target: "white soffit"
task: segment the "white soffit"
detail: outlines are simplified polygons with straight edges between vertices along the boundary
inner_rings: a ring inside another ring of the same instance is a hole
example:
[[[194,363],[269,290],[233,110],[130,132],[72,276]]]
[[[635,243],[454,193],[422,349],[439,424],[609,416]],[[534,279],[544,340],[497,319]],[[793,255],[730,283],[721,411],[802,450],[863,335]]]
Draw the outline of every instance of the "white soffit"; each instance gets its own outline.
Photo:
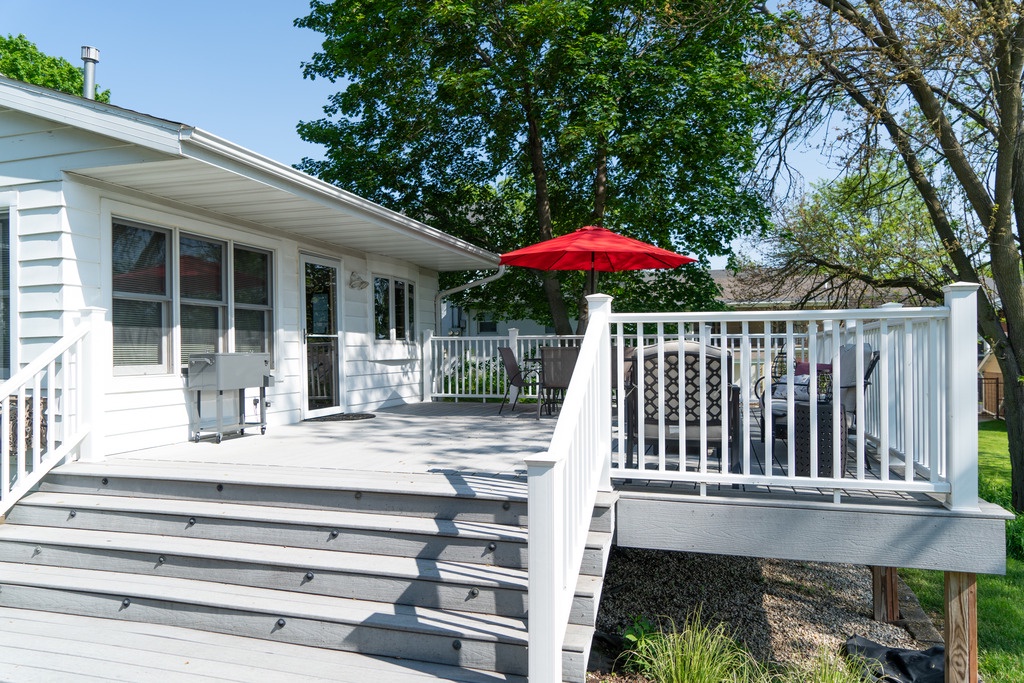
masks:
[[[0,105],[167,154],[161,161],[126,154],[126,163],[63,169],[73,175],[193,207],[212,214],[331,245],[403,260],[437,271],[496,269],[499,256],[248,150],[202,130],[0,77]]]

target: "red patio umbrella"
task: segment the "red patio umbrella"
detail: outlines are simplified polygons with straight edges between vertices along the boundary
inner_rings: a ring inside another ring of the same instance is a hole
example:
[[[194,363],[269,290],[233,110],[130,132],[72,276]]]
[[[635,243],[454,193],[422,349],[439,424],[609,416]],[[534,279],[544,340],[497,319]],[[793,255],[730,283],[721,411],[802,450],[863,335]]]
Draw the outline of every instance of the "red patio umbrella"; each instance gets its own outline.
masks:
[[[672,268],[695,261],[696,259],[624,236],[599,226],[586,226],[568,234],[503,254],[499,263],[543,270],[589,270],[593,292],[594,271],[611,272],[629,270]]]

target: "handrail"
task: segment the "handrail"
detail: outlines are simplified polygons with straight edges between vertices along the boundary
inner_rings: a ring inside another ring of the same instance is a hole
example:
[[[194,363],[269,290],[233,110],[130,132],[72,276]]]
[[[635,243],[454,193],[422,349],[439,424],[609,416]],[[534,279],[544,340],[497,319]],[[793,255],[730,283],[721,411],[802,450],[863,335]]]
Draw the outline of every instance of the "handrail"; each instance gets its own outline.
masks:
[[[561,681],[562,647],[598,490],[610,490],[611,418],[610,352],[608,319],[612,298],[605,295],[590,295],[590,325],[584,339],[548,450],[526,460],[528,471],[529,555],[529,680],[543,683]]]
[[[56,342],[0,385],[0,512],[3,516],[55,466],[69,457],[78,454],[93,428],[87,419],[83,377],[89,367],[89,336],[94,327],[93,318],[87,318],[70,333]]]

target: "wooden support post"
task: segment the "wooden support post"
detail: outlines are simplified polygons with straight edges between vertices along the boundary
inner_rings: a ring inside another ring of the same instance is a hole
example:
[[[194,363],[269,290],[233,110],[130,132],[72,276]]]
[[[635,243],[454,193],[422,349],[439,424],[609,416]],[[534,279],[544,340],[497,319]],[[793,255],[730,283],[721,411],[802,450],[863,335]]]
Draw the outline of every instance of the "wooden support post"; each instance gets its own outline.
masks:
[[[977,608],[976,576],[972,573],[946,571],[945,576],[945,683],[978,683]]]
[[[900,619],[898,589],[898,576],[896,567],[871,566],[872,578],[874,617],[876,621],[891,623]]]

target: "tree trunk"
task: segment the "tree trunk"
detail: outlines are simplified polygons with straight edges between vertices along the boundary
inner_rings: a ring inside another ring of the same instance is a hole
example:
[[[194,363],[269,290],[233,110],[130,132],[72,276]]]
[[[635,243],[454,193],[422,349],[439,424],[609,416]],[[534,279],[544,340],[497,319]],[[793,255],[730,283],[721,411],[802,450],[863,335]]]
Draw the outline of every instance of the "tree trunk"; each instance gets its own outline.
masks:
[[[591,216],[591,221],[593,225],[603,226],[607,196],[607,141],[605,135],[600,135],[598,141],[598,147],[596,155],[596,169],[593,182],[594,204]],[[589,309],[585,296],[598,292],[598,272],[594,271],[592,277],[589,272],[579,304],[579,318],[577,328],[577,334],[585,334],[589,324]]]
[[[541,134],[536,114],[532,106],[532,96],[527,90],[524,107],[528,123],[528,143],[531,167],[535,185],[535,201],[540,239],[547,240],[553,237],[551,212]],[[543,289],[546,296],[556,333],[560,335],[570,335],[572,331],[559,280],[553,272],[542,272]]]

